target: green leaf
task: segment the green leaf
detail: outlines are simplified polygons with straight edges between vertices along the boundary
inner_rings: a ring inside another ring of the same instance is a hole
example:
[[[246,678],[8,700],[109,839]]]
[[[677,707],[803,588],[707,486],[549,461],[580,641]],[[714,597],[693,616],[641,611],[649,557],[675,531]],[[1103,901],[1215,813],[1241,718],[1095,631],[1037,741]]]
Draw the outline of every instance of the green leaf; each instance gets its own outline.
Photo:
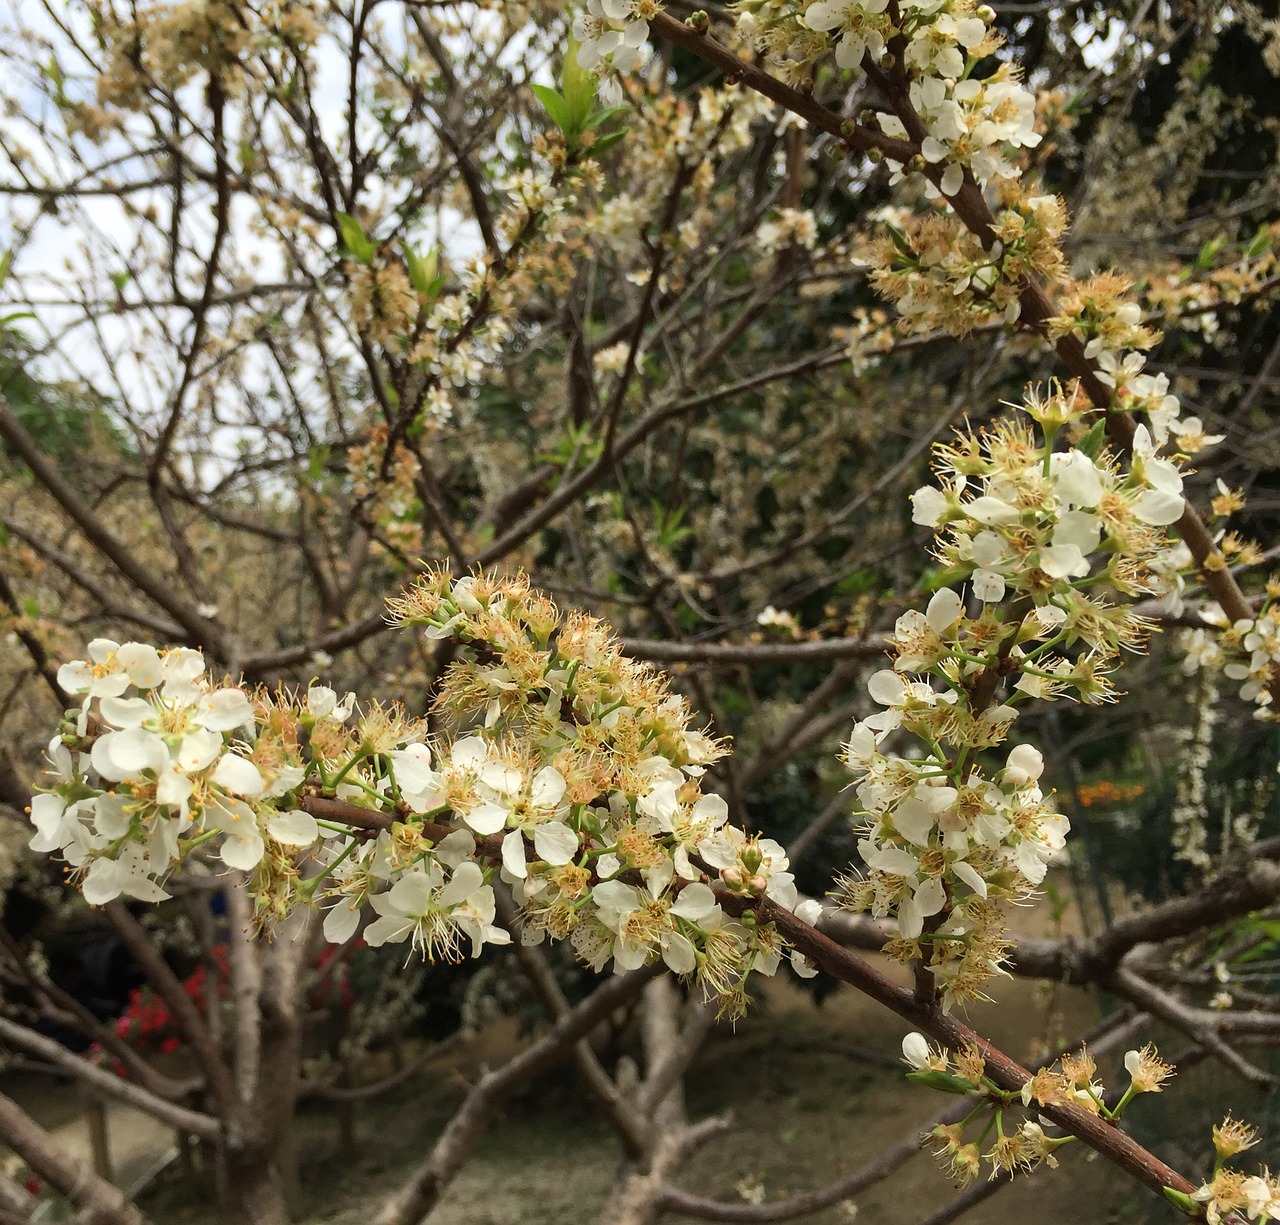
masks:
[[[627,134],[626,129],[615,132],[608,133],[598,138],[592,143],[590,152],[593,156],[602,153],[623,139]]]
[[[1206,270],[1211,267],[1216,256],[1226,242],[1226,238],[1220,235],[1206,242],[1201,248],[1196,260],[1196,265],[1199,269]]]
[[[377,247],[365,234],[361,226],[350,214],[339,212],[335,215],[339,225],[344,248],[357,262],[367,265],[371,263]]]
[[[8,529],[2,524],[0,524],[0,547],[7,547],[11,542],[11,537]]]
[[[882,222],[889,234],[894,245],[904,256],[914,260],[915,255],[908,241],[903,233],[889,222]]]
[[[630,113],[626,107],[608,107],[596,111],[587,118],[582,125],[582,131],[591,130],[616,117]]]
[[[1080,440],[1077,444],[1077,449],[1084,453],[1091,459],[1096,459],[1105,440],[1105,420],[1099,420],[1094,425]]]
[[[330,449],[326,446],[318,446],[311,449],[308,456],[307,477],[310,482],[314,483],[320,480],[330,455]]]
[[[955,566],[936,569],[929,572],[921,580],[919,585],[922,591],[929,593],[935,592],[945,587],[951,587],[960,582],[968,579],[972,568],[963,566]]]
[[[131,278],[129,271],[115,272],[111,277],[113,283],[118,293],[122,293],[129,282]]]
[[[1089,96],[1087,92],[1082,91],[1072,96],[1063,108],[1063,114],[1074,116],[1084,116],[1092,113],[1092,109],[1088,102]]]
[[[0,257],[0,286],[2,286],[8,275],[12,264],[13,254],[12,249],[6,249]]]
[[[423,256],[419,256],[406,242],[404,251],[409,277],[415,289],[425,297],[434,297],[443,285],[444,278],[439,276],[439,249],[434,247]]]
[[[571,127],[569,108],[565,100],[558,91],[548,86],[538,84],[534,84],[530,87],[542,103],[550,118],[555,124],[567,137],[570,133]]]
[[[575,137],[593,125],[589,121],[596,103],[597,80],[593,73],[579,65],[577,58],[580,44],[570,36],[564,57],[562,75],[562,97],[565,104],[568,124]]]
[[[1263,225],[1259,229],[1243,253],[1245,258],[1256,258],[1270,249],[1271,245],[1271,237],[1267,226]]]

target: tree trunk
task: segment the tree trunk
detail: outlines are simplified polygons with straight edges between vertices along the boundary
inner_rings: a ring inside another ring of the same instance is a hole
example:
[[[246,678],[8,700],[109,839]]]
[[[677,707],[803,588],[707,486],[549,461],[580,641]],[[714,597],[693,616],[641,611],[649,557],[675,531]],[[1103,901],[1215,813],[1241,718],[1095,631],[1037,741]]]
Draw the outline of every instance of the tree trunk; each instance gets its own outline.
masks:
[[[227,1161],[226,1199],[222,1206],[222,1216],[228,1225],[290,1225],[291,1218],[282,1177],[276,1163],[268,1154],[230,1154]]]

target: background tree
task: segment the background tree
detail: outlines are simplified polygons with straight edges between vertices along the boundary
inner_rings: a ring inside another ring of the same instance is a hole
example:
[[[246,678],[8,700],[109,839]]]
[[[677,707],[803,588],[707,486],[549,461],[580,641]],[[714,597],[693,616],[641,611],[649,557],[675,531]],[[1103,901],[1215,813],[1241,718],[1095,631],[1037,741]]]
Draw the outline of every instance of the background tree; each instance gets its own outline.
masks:
[[[807,892],[821,895],[856,854],[834,748],[873,707],[861,689],[899,615],[951,581],[907,507],[933,445],[1067,367],[1029,334],[991,320],[955,338],[894,313],[868,276],[930,210],[918,179],[902,184],[840,124],[890,106],[884,82],[790,50],[772,77],[813,86],[787,96],[808,122],[759,94],[760,69],[726,85],[715,41],[668,21],[647,74],[630,80],[621,109],[597,114],[559,6],[211,5],[20,7],[10,16],[3,187],[12,255],[5,302],[33,317],[7,323],[0,367],[6,534],[0,565],[14,635],[1,649],[10,805],[27,804],[26,774],[66,706],[56,666],[98,635],[199,647],[214,673],[399,699],[443,732],[435,700],[459,646],[388,631],[383,602],[431,564],[517,568],[563,603],[608,616],[630,657],[672,665],[680,691],[736,749],[712,769],[734,825],[785,841]],[[1247,585],[1274,537],[1276,136],[1274,11],[1204,5],[997,6],[1005,47],[975,70],[982,80],[1003,60],[1023,63],[1045,139],[1023,153],[1022,178],[1070,205],[1063,278],[1116,273],[1162,338],[1147,354],[1218,446],[1200,455],[1186,492],[1235,533],[1217,543]],[[1183,727],[1205,744],[1204,689],[1175,705],[1180,663],[1161,648],[1129,672],[1131,697],[1114,711],[1045,709],[1041,739],[1096,878],[1100,929],[1083,944],[1017,945],[1019,972],[1102,984],[1255,1082],[1272,1075],[1224,1042],[1228,1028],[1270,1034],[1269,983],[1240,1015],[1208,1012],[1207,966],[1257,954],[1270,930],[1253,918],[1225,946],[1202,934],[1275,900],[1266,841],[1248,868],[1218,862],[1272,821],[1275,741],[1225,694],[1220,725],[1253,749],[1216,784],[1203,762],[1153,769]],[[133,1099],[208,1145],[211,1182],[235,1219],[284,1220],[291,1177],[278,1145],[299,1097],[314,986],[334,976],[317,928],[305,939],[254,940],[241,876],[190,878],[176,903],[194,932],[184,955],[114,901],[105,916],[179,1027],[196,1062],[179,1078],[150,1067],[10,943],[10,970],[28,993],[6,1040],[93,1078],[31,1029],[38,1011],[76,1026],[131,1068]],[[595,987],[522,948],[519,965],[552,1025],[511,1063],[477,1082],[418,1174],[385,1206],[382,1221],[425,1216],[504,1097],[560,1057],[572,1057],[616,1128],[628,1159],[605,1219],[717,1210],[668,1185],[686,1156],[724,1121],[685,1122],[676,1086],[707,1032],[710,1013],[659,984],[644,988],[645,1087],[631,1095],[581,1040],[600,1019],[641,995],[643,972]],[[1144,883],[1155,901],[1176,886],[1183,898],[1113,922],[1105,868],[1127,851],[1146,864],[1156,815],[1182,830]],[[1099,778],[1144,789],[1152,810],[1128,839],[1082,801]],[[225,944],[225,1003],[195,1007],[181,980]],[[834,914],[826,921],[848,941],[880,947],[880,927]],[[5,1131],[54,1171],[48,1146],[14,1113]],[[861,1187],[862,1171],[814,1194],[824,1206]]]

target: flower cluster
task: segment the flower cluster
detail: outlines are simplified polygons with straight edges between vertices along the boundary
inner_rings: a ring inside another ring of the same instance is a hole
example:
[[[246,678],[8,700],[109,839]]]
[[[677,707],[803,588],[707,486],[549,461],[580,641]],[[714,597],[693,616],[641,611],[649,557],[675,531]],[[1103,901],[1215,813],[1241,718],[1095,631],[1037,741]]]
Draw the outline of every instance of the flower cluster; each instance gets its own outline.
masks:
[[[948,62],[940,74],[928,75],[930,65],[913,64],[908,49],[907,66],[919,73],[910,85],[909,98],[927,132],[921,144],[921,155],[928,165],[945,165],[934,191],[951,198],[962,188],[967,168],[981,187],[994,178],[1017,178],[1022,171],[1012,155],[1019,148],[1034,148],[1042,138],[1035,130],[1035,97],[1018,82],[1015,68],[1003,63],[991,77],[981,80],[947,72],[955,63]],[[900,117],[887,113],[876,114],[885,134],[906,140],[908,132]],[[989,38],[967,50],[970,57],[983,53]],[[961,59],[958,47],[943,40],[942,47]],[[890,159],[889,164],[898,175],[904,173],[905,166]]]
[[[1059,313],[1047,322],[1047,335],[1052,341],[1071,335],[1083,343],[1085,355],[1098,363],[1097,377],[1112,390],[1115,410],[1145,413],[1156,445],[1163,448],[1174,437],[1181,451],[1190,456],[1222,440],[1223,436],[1206,434],[1199,417],[1181,418],[1181,402],[1170,392],[1167,375],[1143,373],[1145,354],[1161,337],[1144,323],[1140,306],[1128,298],[1129,282],[1113,273],[1099,273],[1085,281],[1069,281],[1059,294]]]
[[[1106,1090],[1096,1077],[1097,1065],[1085,1048],[1063,1055],[1056,1065],[1039,1069],[1018,1093],[1001,1090],[986,1076],[985,1061],[976,1046],[968,1046],[952,1054],[930,1046],[922,1034],[911,1033],[902,1042],[903,1059],[912,1069],[907,1078],[945,1092],[984,1099],[962,1123],[936,1126],[930,1135],[937,1143],[936,1154],[961,1187],[973,1180],[987,1161],[990,1179],[1030,1171],[1042,1162],[1054,1168],[1058,1164],[1054,1151],[1077,1138],[1069,1134],[1050,1134],[1055,1126],[1046,1117],[1028,1118],[1011,1128],[1005,1116],[1018,1107],[1071,1105],[1115,1122],[1120,1119],[1131,1100],[1139,1094],[1160,1092],[1174,1071],[1150,1045],[1127,1053],[1123,1064],[1131,1082],[1113,1107],[1106,1106]],[[967,1128],[989,1110],[991,1115],[976,1142],[965,1139]],[[996,1137],[985,1154],[981,1146],[994,1127]]]
[[[885,721],[876,715],[858,725],[846,748],[846,760],[859,780],[855,791],[868,826],[858,850],[870,873],[867,880],[846,886],[845,902],[879,917],[892,916],[900,939],[896,951],[901,957],[918,956],[926,924],[935,952],[930,964],[948,999],[976,997],[1004,954],[1003,926],[996,900],[1021,898],[1044,879],[1048,862],[1064,844],[1068,820],[1047,804],[1037,782],[1044,766],[1037,750],[1024,744],[1010,751],[1005,768],[990,778],[974,765],[958,781],[942,759],[931,756],[914,762],[884,754],[878,746],[885,733],[868,725]],[[891,721],[904,710],[892,705],[886,713]],[[886,675],[902,685],[896,673]]]
[[[894,301],[907,331],[922,333],[937,329],[962,337],[976,327],[999,320],[1015,322],[1019,315],[1022,280],[1033,275],[1056,279],[1065,269],[1058,241],[1066,226],[1066,211],[1058,196],[1029,196],[1016,187],[1009,192],[1009,204],[995,217],[995,240],[988,249],[953,215],[933,212],[907,222],[903,230],[885,221],[886,236],[873,249],[871,280],[876,288]]]
[[[402,553],[411,556],[421,554],[424,544],[423,516],[417,483],[421,476],[421,465],[417,456],[408,448],[390,446],[391,427],[384,421],[376,421],[367,428],[362,439],[347,451],[346,460],[352,494],[363,507],[367,518],[378,525],[384,540]],[[323,513],[323,503],[318,499],[317,513]]]
[[[627,175],[600,204],[597,213],[584,219],[583,228],[588,239],[618,264],[618,272],[634,284],[646,284],[654,271],[653,234],[661,227],[673,189],[687,197],[687,208],[679,224],[662,233],[662,261],[657,284],[661,292],[679,292],[690,277],[698,276],[719,249],[715,242],[723,223],[723,202],[714,193],[716,168],[752,142],[752,124],[774,113],[774,105],[760,95],[735,85],[702,88],[688,99],[666,93],[650,96],[629,127]],[[772,246],[808,245],[814,222],[806,211],[782,210],[776,223],[766,223],[760,231]]]
[[[899,936],[890,949],[904,960],[924,955],[948,1001],[977,995],[1005,952],[1001,900],[1017,900],[1043,880],[1048,860],[1063,846],[1068,822],[1047,803],[1038,785],[1044,761],[1028,744],[1012,748],[996,771],[985,770],[975,755],[1005,743],[1021,702],[1033,697],[1050,700],[1072,693],[1085,702],[1105,702],[1115,695],[1109,676],[1120,649],[1141,646],[1150,624],[1129,607],[1110,602],[1106,590],[1135,594],[1163,591],[1159,562],[1168,550],[1167,527],[1182,513],[1182,475],[1172,462],[1157,457],[1142,428],[1127,471],[1098,444],[1055,451],[1054,435],[1080,415],[1075,395],[1058,389],[1029,399],[1026,408],[1044,435],[1015,420],[935,449],[935,467],[941,486],[926,486],[913,495],[914,519],[938,532],[937,552],[950,581],[966,583],[974,611],[951,587],[937,591],[924,611],[912,610],[899,617],[892,638],[893,666],[870,677],[869,694],[883,710],[857,723],[844,751],[853,775],[865,833],[859,849],[869,875],[844,882],[844,904],[892,920]],[[905,757],[887,750],[888,736],[913,735],[918,747]]]
[[[1004,63],[983,80],[971,75],[974,65],[998,49],[1002,38],[993,30],[994,10],[969,0],[907,0],[891,7],[886,0],[817,0],[800,6],[780,0],[750,0],[740,6],[739,30],[767,55],[772,69],[794,84],[808,80],[814,63],[832,51],[840,68],[885,67],[890,53],[896,53],[908,77],[910,103],[926,132],[920,151],[926,164],[947,164],[932,194],[954,195],[963,183],[966,167],[984,187],[993,178],[1016,178],[1021,172],[1014,159],[1018,148],[1034,148],[1042,139],[1035,129],[1036,97],[1022,86],[1013,67]],[[903,141],[910,136],[901,116],[881,112],[877,116],[882,132]],[[891,161],[895,173],[902,174],[906,167]]]
[[[495,921],[499,878],[516,898],[523,940],[568,939],[584,962],[622,972],[661,958],[673,972],[694,977],[732,1013],[744,1007],[749,972],[775,973],[785,951],[772,925],[733,915],[763,898],[812,920],[819,906],[800,902],[782,846],[729,825],[726,801],[701,787],[706,769],[726,747],[690,724],[689,708],[650,667],[628,660],[602,623],[576,613],[565,616],[523,579],[435,572],[391,604],[399,624],[419,627],[429,643],[451,637],[462,650],[442,681],[435,710],[445,734],[436,739],[398,707],[384,707],[314,684],[302,698],[213,685],[197,652],[95,640],[88,659],[64,666],[59,680],[84,703],[52,747],[46,788],[33,800],[34,849],[63,852],[91,903],[126,895],[157,901],[169,896],[160,883],[186,855],[215,849],[224,865],[249,872],[257,922],[276,921],[297,905],[324,904],[324,934],[337,943],[362,934],[368,945],[407,942],[428,958],[451,960],[512,938]],[[804,976],[815,970],[795,953],[791,964]]]
[[[107,106],[139,111],[149,103],[151,86],[174,91],[203,71],[220,80],[227,93],[239,93],[250,87],[262,70],[257,64],[272,50],[301,55],[321,37],[322,28],[310,0],[284,0],[260,6],[238,6],[226,0],[188,0],[184,3],[152,3],[132,6],[126,19],[109,10],[99,14],[95,29],[107,52],[104,69],[97,83],[98,100]]]
[[[393,355],[402,355],[419,371],[421,414],[429,422],[441,423],[454,416],[461,398],[458,393],[478,381],[486,367],[497,365],[511,336],[520,298],[531,289],[524,263],[533,247],[553,249],[565,240],[566,214],[576,202],[580,181],[594,182],[599,172],[585,149],[570,154],[563,144],[540,138],[533,149],[537,164],[521,170],[499,184],[509,202],[494,220],[494,231],[506,249],[484,252],[450,277],[440,275],[438,250],[421,255],[406,246],[403,256],[367,236],[358,220],[342,214],[342,237],[352,258],[342,265],[349,289],[347,304],[355,330]]]
[[[611,106],[619,105],[624,97],[621,79],[633,73],[639,65],[649,32],[649,20],[663,8],[656,0],[587,0],[586,8],[575,15],[572,34],[579,44],[576,54],[578,65],[598,76],[601,99]]]
[[[183,648],[162,652],[143,644],[97,639],[89,644],[89,659],[63,665],[57,679],[66,692],[83,697],[70,737],[57,737],[49,744],[47,776],[51,785],[32,800],[33,850],[60,853],[77,872],[86,899],[98,905],[122,895],[155,902],[169,896],[158,882],[194,843],[222,834],[219,853],[226,866],[252,872],[271,848],[304,847],[317,837],[315,819],[284,802],[287,794],[303,780],[303,771],[285,743],[252,735],[257,716],[249,695],[239,687],[214,685],[199,652]],[[91,743],[90,752],[76,752],[78,745]]]
[[[1227,664],[1223,671],[1229,679],[1243,682],[1239,692],[1241,699],[1255,703],[1260,714],[1273,704],[1275,695],[1276,668],[1280,665],[1280,606],[1273,602],[1272,596],[1260,616],[1251,622],[1242,620],[1233,624],[1231,628],[1234,639],[1248,659]]]
[[[777,217],[759,226],[755,235],[756,244],[764,254],[774,254],[794,246],[804,247],[811,250],[817,242],[817,226],[812,211],[789,208],[779,209]]]
[[[1261,608],[1256,618],[1242,618],[1232,622],[1215,603],[1202,610],[1199,616],[1212,628],[1187,631],[1182,637],[1183,669],[1190,676],[1198,672],[1221,673],[1228,679],[1240,683],[1239,698],[1254,706],[1254,717],[1266,720],[1276,720],[1275,700],[1280,676],[1280,577],[1273,576],[1267,581]]]
[[[1110,586],[1129,595],[1163,594],[1161,570],[1169,544],[1167,528],[1183,514],[1182,475],[1176,463],[1158,456],[1145,427],[1139,427],[1134,440],[1132,465],[1126,470],[1100,446],[1055,452],[1022,423],[1008,420],[980,436],[966,435],[936,451],[935,468],[942,487],[925,486],[913,495],[913,520],[940,532],[939,558],[969,579],[975,599],[988,604],[1003,601],[1009,592],[1033,603],[1035,624],[1026,626],[1026,639],[1042,639],[1065,631],[1069,642],[1082,639],[1093,651],[1140,644],[1148,626],[1128,610],[1086,593],[1078,581],[1097,577],[1089,558],[1103,549],[1107,556],[1101,575]],[[1052,428],[1081,414],[1078,396],[1055,392],[1046,399],[1030,398],[1026,412]],[[1082,698],[1097,700],[1099,692],[1078,684]],[[1028,684],[1026,689],[1041,697],[1046,686]]]
[[[1262,1174],[1248,1175],[1225,1164],[1258,1143],[1258,1133],[1251,1127],[1229,1116],[1213,1128],[1212,1135],[1215,1157],[1213,1176],[1189,1197],[1187,1207],[1193,1211],[1202,1211],[1209,1225],[1217,1225],[1240,1214],[1254,1220],[1263,1222],[1280,1218],[1280,1181],[1264,1170]]]
[[[449,727],[480,729],[453,742],[448,754],[420,761],[405,798],[414,809],[441,819],[447,809],[456,837],[484,839],[501,861],[500,873],[522,908],[522,939],[567,938],[588,965],[628,970],[660,956],[676,973],[697,975],[710,992],[738,1007],[748,971],[774,972],[782,951],[777,935],[765,925],[747,926],[727,916],[710,885],[717,883],[746,898],[766,896],[792,910],[798,900],[781,846],[730,827],[724,799],[700,789],[705,769],[725,752],[725,746],[690,726],[690,711],[651,668],[627,659],[599,621],[575,613],[565,617],[522,578],[452,577],[442,573],[429,576],[391,606],[398,623],[420,626],[428,639],[451,637],[469,650],[446,674],[437,701],[438,714]]]

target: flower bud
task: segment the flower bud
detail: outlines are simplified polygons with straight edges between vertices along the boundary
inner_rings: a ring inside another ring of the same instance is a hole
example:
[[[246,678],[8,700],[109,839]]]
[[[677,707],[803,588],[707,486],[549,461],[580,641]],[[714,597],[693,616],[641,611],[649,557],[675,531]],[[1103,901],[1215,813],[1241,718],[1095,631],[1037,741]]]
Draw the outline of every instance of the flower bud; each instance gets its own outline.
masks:
[[[926,1067],[929,1057],[929,1052],[927,1040],[922,1033],[912,1032],[905,1036],[902,1042],[902,1051],[904,1060],[913,1067],[918,1069]]]

